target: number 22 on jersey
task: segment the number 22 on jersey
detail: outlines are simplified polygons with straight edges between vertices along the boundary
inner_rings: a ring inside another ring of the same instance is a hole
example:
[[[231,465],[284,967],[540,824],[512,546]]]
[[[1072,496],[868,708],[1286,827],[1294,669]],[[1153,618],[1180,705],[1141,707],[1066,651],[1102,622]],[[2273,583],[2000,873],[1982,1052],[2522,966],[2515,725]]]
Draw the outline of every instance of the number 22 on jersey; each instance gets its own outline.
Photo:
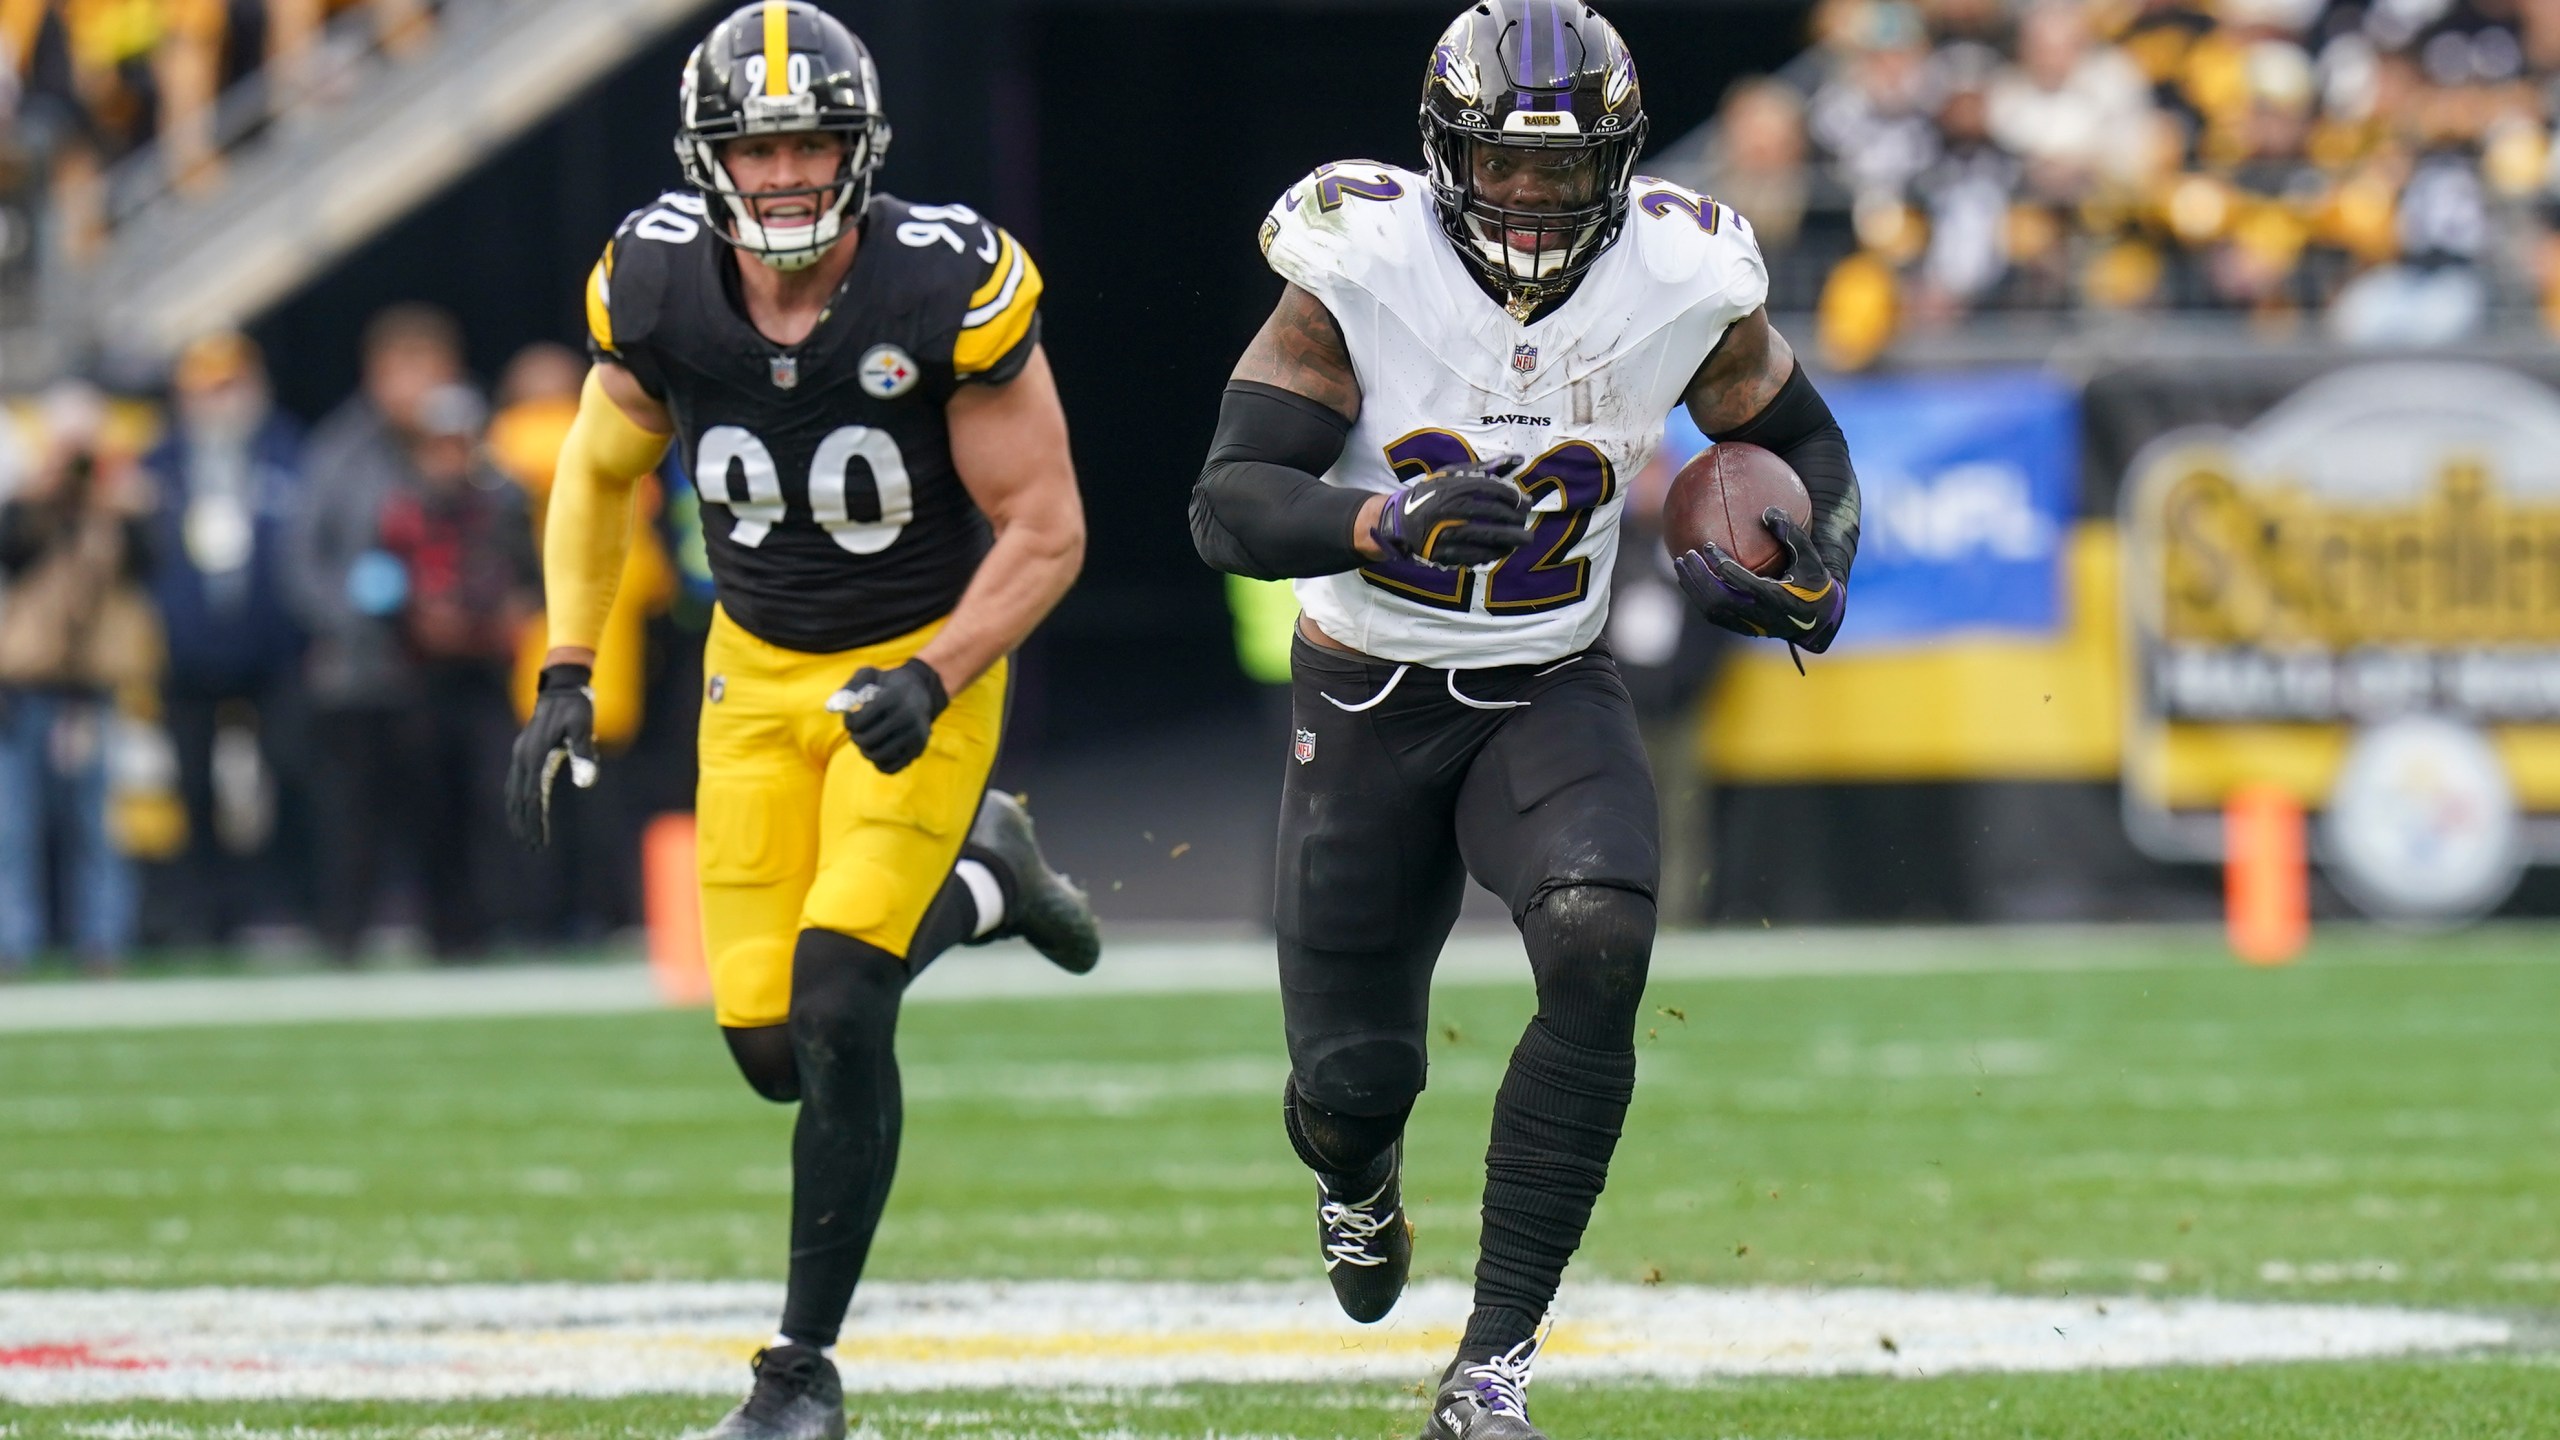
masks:
[[[894,437],[873,427],[845,426],[828,434],[814,452],[805,491],[809,516],[843,551],[870,556],[888,549],[914,517],[912,480]],[[696,460],[696,483],[703,502],[728,506],[734,521],[728,539],[743,548],[754,549],[787,517],[790,507],[776,460],[764,442],[742,426],[722,425],[703,433]],[[854,462],[860,460],[869,471],[876,496],[876,521],[854,519],[850,494]]]
[[[1490,568],[1485,577],[1485,609],[1492,614],[1532,614],[1576,604],[1588,597],[1590,562],[1584,558],[1564,559],[1586,534],[1593,512],[1615,496],[1615,469],[1597,447],[1579,440],[1563,442],[1540,455],[1510,478],[1536,501],[1552,493],[1562,505],[1536,515],[1529,543]],[[1386,560],[1359,570],[1364,581],[1421,604],[1459,612],[1473,608],[1477,571],[1442,569],[1410,561]],[[1464,438],[1444,430],[1424,428],[1385,447],[1392,470],[1409,483],[1434,471],[1477,462],[1478,456]]]

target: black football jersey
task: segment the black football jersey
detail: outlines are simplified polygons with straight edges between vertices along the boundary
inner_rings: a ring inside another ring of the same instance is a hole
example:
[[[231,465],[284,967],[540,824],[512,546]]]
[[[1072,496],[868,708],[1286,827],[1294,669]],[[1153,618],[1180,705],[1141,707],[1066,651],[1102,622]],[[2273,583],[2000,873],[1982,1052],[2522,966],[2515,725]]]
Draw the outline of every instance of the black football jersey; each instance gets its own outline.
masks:
[[[900,636],[951,613],[991,543],[991,530],[953,469],[944,406],[962,383],[1007,383],[1023,370],[1037,341],[1041,276],[1020,243],[964,206],[918,206],[881,194],[865,210],[861,243],[842,287],[806,341],[788,348],[763,337],[744,313],[730,247],[714,233],[700,197],[676,192],[626,219],[591,276],[587,304],[594,358],[623,366],[673,414],[685,464],[701,496],[710,568],[721,607],[746,631],[772,644],[813,653],[844,650]]]

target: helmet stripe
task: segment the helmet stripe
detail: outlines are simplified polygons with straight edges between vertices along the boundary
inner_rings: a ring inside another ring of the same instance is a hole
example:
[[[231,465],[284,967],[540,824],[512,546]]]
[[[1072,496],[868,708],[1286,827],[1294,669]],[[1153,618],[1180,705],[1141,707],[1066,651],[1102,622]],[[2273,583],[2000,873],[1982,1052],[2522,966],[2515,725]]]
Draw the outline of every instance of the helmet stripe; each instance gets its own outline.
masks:
[[[786,96],[791,93],[788,79],[789,41],[788,10],[784,0],[767,0],[763,13],[763,32],[765,63],[765,93],[769,96]]]

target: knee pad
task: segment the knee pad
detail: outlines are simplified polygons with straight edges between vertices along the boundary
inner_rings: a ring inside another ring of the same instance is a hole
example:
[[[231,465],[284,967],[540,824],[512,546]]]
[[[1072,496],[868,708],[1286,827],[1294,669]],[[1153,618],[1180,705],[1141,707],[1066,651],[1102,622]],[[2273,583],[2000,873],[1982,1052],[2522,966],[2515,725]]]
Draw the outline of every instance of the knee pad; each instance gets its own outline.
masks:
[[[800,1085],[787,1024],[749,1027],[721,1026],[722,1034],[743,1077],[760,1096],[776,1103],[790,1103],[800,1099]]]
[[[1540,996],[1540,1007],[1565,1038],[1582,1045],[1613,1049],[1632,1044],[1634,1020],[1642,1001],[1656,927],[1656,906],[1651,898],[1633,890],[1590,884],[1565,884],[1544,891],[1535,898],[1521,925]]]
[[[1336,1114],[1363,1118],[1402,1117],[1424,1088],[1428,1061],[1420,1035],[1370,1033],[1318,1039],[1300,1047],[1292,1070],[1295,1093],[1318,1108]]]
[[[1365,1169],[1401,1137],[1411,1110],[1410,1102],[1383,1116],[1357,1116],[1329,1110],[1301,1096],[1294,1078],[1284,1086],[1283,1112],[1286,1131],[1300,1159],[1311,1169],[1329,1175],[1353,1175]]]

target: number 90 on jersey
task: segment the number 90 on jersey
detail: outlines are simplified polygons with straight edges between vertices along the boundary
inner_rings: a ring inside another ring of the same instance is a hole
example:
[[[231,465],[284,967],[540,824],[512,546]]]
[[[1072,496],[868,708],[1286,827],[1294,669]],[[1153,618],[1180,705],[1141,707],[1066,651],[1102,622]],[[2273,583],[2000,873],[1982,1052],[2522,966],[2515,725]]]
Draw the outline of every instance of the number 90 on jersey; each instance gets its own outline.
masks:
[[[893,436],[872,426],[845,426],[828,434],[815,449],[805,487],[806,514],[843,550],[858,555],[875,555],[891,547],[914,517],[913,488],[903,455]],[[725,425],[705,431],[697,451],[695,470],[702,501],[727,507],[732,513],[731,543],[756,549],[792,509],[775,457],[760,438],[742,427]],[[854,461],[862,461],[874,491],[873,520],[858,520],[853,513]]]

